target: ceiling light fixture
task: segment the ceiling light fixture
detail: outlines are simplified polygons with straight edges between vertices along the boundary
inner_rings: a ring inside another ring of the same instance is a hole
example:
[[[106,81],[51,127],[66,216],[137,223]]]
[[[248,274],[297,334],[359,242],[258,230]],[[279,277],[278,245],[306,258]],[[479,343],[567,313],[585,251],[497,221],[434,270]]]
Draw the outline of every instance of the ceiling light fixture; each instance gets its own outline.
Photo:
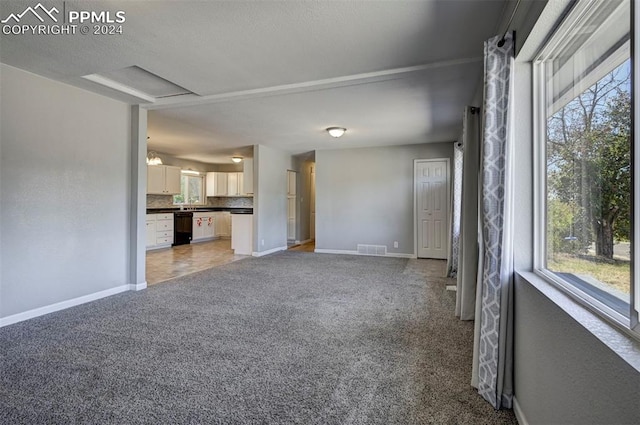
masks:
[[[330,127],[325,130],[332,136],[332,137],[337,138],[341,137],[346,132],[346,128],[336,127]]]
[[[231,158],[234,163],[240,163],[243,159],[244,158],[237,156],[235,156]]]
[[[162,165],[162,161],[155,151],[149,151],[147,155],[146,160],[147,165]]]

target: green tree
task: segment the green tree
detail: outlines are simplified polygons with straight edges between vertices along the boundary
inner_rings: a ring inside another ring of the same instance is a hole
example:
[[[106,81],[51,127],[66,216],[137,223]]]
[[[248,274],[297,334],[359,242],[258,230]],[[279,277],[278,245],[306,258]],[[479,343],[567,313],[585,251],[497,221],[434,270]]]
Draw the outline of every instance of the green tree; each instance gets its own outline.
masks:
[[[575,235],[574,223],[576,222],[576,210],[579,209],[575,206],[557,199],[549,199],[547,205],[548,217],[549,221],[547,242],[549,245],[549,251],[553,253],[574,253],[579,250],[578,239]]]
[[[595,241],[596,255],[612,259],[614,239],[628,239],[630,232],[630,190],[631,186],[630,163],[631,143],[630,134],[630,77],[628,63],[617,68],[562,107],[548,119],[547,180],[549,199],[572,206],[572,228],[576,239],[575,250],[583,249]],[[563,229],[562,218],[549,209],[548,219],[559,221],[550,223],[552,229]]]

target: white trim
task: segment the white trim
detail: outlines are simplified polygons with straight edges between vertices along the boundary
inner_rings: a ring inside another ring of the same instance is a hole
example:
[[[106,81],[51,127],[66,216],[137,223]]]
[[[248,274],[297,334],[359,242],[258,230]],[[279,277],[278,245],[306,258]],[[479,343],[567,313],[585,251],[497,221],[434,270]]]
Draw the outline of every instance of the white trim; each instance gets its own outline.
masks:
[[[640,90],[638,89],[640,82],[640,71],[638,67],[640,64],[640,42],[638,42],[640,33],[640,6],[636,3],[632,3],[632,31],[635,42],[633,48],[631,70],[632,68],[632,109],[633,113],[632,120],[632,134],[634,139],[632,143],[632,184],[637,188],[640,184],[640,147],[638,143],[640,139]],[[632,223],[633,259],[631,290],[631,326],[635,332],[640,333],[640,250],[636,247],[640,240],[640,196],[632,189],[631,201],[633,202],[632,207],[633,214]]]
[[[417,259],[417,257],[415,254],[407,253],[391,253],[387,252],[386,257],[403,258],[413,259]]]
[[[83,304],[123,292],[130,290],[132,286],[138,287],[142,285],[146,286],[146,281],[142,284],[132,285],[127,284],[105,290],[68,300],[26,311],[2,318],[0,318],[0,327],[6,326],[23,321],[65,309]],[[141,290],[145,288],[137,288]]]
[[[331,254],[350,255],[363,255],[358,253],[356,250],[342,250],[322,249],[315,249],[314,252],[317,253]]]
[[[520,425],[529,425],[529,424],[515,396],[513,398],[513,410],[517,420]]]
[[[632,307],[628,316],[617,312],[597,298],[586,293],[547,269],[548,246],[546,242],[548,222],[547,211],[547,180],[546,125],[548,117],[559,108],[560,101],[552,108],[548,106],[547,68],[546,63],[556,57],[562,46],[570,41],[569,37],[575,37],[574,33],[585,25],[586,19],[601,9],[601,4],[594,0],[589,0],[580,3],[570,12],[533,60],[533,178],[534,211],[533,269],[534,273],[542,279],[563,291],[576,302],[599,315],[606,321],[627,333],[631,332],[634,338],[638,338],[638,312],[632,309],[637,303],[638,275],[637,270],[632,276],[632,286],[629,301]],[[575,90],[582,90],[602,77],[607,69],[614,69],[629,53],[630,43],[628,42],[597,66],[575,86]],[[637,185],[638,161],[638,151],[636,146],[632,163],[636,169],[632,185]],[[633,92],[634,111],[633,124],[637,129],[638,109],[638,100]],[[636,198],[632,223],[637,223],[639,218]],[[634,226],[632,240],[638,239],[638,226]],[[635,250],[632,264],[637,265],[639,251]],[[638,80],[637,73],[632,76],[634,84]],[[615,13],[622,10],[619,5]],[[598,25],[604,25],[605,20]]]
[[[197,244],[203,242],[207,242],[219,239],[219,236],[215,236],[211,237],[207,237],[201,238],[194,240],[192,239],[190,243],[193,244]]]
[[[544,100],[544,66],[540,61],[533,64],[533,136],[533,198],[533,232],[534,236],[533,247],[533,264],[534,270],[539,270],[546,267],[546,249],[545,244],[540,244],[541,235],[546,234],[546,147],[545,139],[546,131],[545,123],[546,123]]]
[[[283,251],[287,250],[289,248],[286,246],[280,246],[282,247],[277,247],[266,251],[254,252],[252,254],[253,257],[260,257],[271,254],[276,252]]]
[[[516,58],[516,62],[530,62],[538,55],[544,43],[547,39],[548,35],[552,33],[558,20],[572,4],[574,0],[555,0],[552,2],[548,2],[539,17],[530,33],[524,42]]]
[[[172,244],[163,244],[159,245],[155,245],[147,246],[145,247],[146,251],[149,251],[162,249],[171,248],[172,246]]]
[[[146,281],[141,283],[135,284],[129,284],[129,290],[133,291],[137,291],[142,290],[147,288],[147,283]]]
[[[118,91],[132,96],[144,101],[152,103],[156,101],[156,98],[146,93],[110,79],[105,77],[98,74],[90,74],[81,77],[85,79],[101,85]]]
[[[384,257],[403,258],[416,259],[415,254],[408,253],[391,253],[387,252],[387,254],[378,256],[378,255],[361,254],[356,250],[344,250],[322,249],[315,249],[314,252],[317,253],[331,254],[346,255],[370,256],[377,257]]]

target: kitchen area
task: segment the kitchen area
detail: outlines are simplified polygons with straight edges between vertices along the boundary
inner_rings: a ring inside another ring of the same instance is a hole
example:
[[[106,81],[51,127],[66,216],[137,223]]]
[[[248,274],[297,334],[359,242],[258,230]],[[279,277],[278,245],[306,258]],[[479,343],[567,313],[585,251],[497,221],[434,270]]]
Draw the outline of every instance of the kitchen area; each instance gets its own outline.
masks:
[[[166,154],[150,151],[147,156],[146,262],[147,284],[151,285],[159,282],[251,256],[253,249],[253,159],[246,156],[230,156],[228,164],[210,164],[186,160]]]

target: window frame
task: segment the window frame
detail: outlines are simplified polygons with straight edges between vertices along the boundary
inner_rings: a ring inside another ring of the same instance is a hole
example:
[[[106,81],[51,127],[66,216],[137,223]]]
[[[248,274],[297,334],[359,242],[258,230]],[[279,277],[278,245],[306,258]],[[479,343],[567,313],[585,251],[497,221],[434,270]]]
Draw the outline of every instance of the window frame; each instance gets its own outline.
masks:
[[[640,21],[640,10],[631,1],[631,29],[630,54],[631,80],[631,136],[632,140],[631,165],[631,251],[629,309],[628,315],[621,314],[597,298],[592,296],[546,268],[547,248],[547,154],[546,126],[547,122],[546,62],[550,56],[564,40],[567,33],[575,29],[578,24],[595,0],[576,3],[550,35],[532,62],[533,136],[533,199],[534,205],[533,272],[561,290],[573,299],[635,338],[640,339],[639,315],[640,311],[640,250],[635,247],[640,240],[640,196],[634,196],[640,189],[640,149],[637,129],[640,122],[640,76],[638,72],[638,61],[640,57],[640,43],[636,43],[639,32],[635,23]],[[609,57],[602,62],[608,62]]]
[[[206,205],[206,198],[205,177],[202,173],[198,172],[194,172],[189,170],[186,173],[185,170],[181,170],[181,188],[182,186],[182,178],[197,178],[201,179],[201,192],[200,197],[201,201],[192,203],[188,201],[189,197],[187,195],[187,202],[179,203],[175,202],[175,194],[172,200],[173,205]],[[189,186],[187,182],[186,188],[187,186],[187,192]]]

